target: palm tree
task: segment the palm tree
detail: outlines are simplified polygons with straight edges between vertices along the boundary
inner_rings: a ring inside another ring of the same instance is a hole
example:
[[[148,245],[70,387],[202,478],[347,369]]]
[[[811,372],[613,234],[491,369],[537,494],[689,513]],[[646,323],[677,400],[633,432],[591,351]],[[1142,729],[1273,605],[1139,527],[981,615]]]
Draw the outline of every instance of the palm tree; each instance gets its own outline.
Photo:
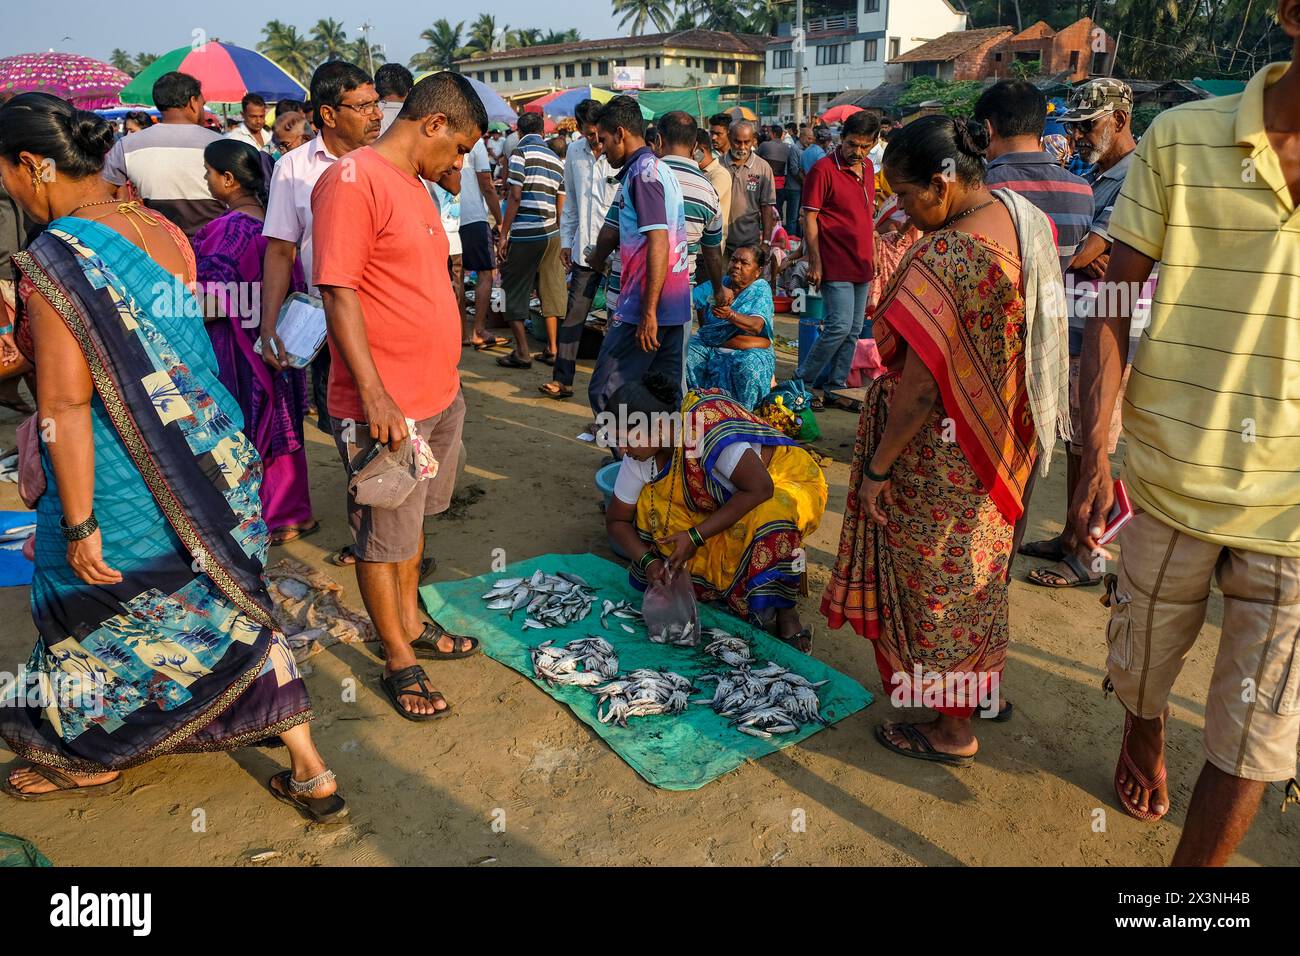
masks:
[[[461,34],[464,27],[464,21],[460,21],[453,26],[444,18],[440,18],[430,27],[421,32],[420,37],[426,44],[426,48],[412,57],[409,63],[410,68],[415,71],[438,70],[454,70],[456,61],[461,55]]]
[[[472,54],[492,52],[498,32],[498,28],[495,19],[491,14],[483,13],[478,16],[469,29],[465,49]],[[509,27],[504,27],[499,29],[504,35],[509,33]]]
[[[157,59],[159,55],[150,53],[138,53],[135,58],[133,73],[137,74],[143,71]]]
[[[734,32],[748,32],[761,35],[776,35],[777,26],[787,15],[776,0],[755,0],[748,18],[744,19],[739,27],[725,27]]]
[[[667,32],[672,25],[673,19],[667,0],[612,0],[614,14],[622,14],[618,26],[625,27],[630,23],[630,34],[641,35],[645,33],[647,24],[652,24],[658,32]]]
[[[386,61],[382,45],[375,43],[369,44],[369,51],[367,51],[367,42],[363,36],[346,45],[342,53],[342,58],[354,64],[367,71],[371,71]]]
[[[318,61],[326,61],[343,57],[350,45],[342,22],[329,18],[324,18],[318,20],[311,30],[310,36],[313,53]]]
[[[115,48],[110,55],[110,62],[113,67],[126,73],[132,73],[135,68],[135,62],[131,55],[126,51],[120,48]]]
[[[549,30],[538,43],[542,44],[559,44],[580,41],[581,37],[579,31],[575,28],[571,28],[563,31]]]
[[[310,42],[299,34],[296,27],[274,20],[264,26],[263,31],[264,39],[257,44],[257,51],[268,57],[297,80],[305,85],[309,80],[315,64]]]
[[[507,41],[507,46],[512,47],[526,47],[538,45],[542,42],[542,31],[537,28],[525,28],[514,31]]]

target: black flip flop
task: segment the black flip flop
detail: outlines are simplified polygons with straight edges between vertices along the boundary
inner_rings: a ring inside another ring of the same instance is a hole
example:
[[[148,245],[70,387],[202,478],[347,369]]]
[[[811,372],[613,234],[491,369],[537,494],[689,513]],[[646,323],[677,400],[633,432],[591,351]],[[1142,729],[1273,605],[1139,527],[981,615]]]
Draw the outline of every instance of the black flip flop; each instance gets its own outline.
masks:
[[[337,791],[329,796],[320,798],[294,795],[289,791],[289,782],[292,777],[292,770],[285,770],[274,775],[268,783],[268,788],[276,799],[293,807],[319,824],[333,824],[342,822],[348,815],[348,809],[346,803]],[[277,789],[273,784],[276,780],[280,781],[282,789]]]
[[[532,362],[519,359],[517,355],[512,351],[506,355],[498,358],[497,365],[504,368],[519,369],[523,370],[532,368]]]
[[[939,752],[930,743],[927,737],[912,724],[900,723],[891,725],[898,729],[913,747],[912,749],[902,747],[892,742],[887,736],[884,723],[875,727],[875,738],[887,749],[904,757],[954,766],[971,766],[975,759],[974,755],[964,756]]]
[[[320,521],[316,520],[310,525],[304,528],[284,529],[289,536],[281,538],[276,538],[280,531],[272,531],[270,535],[270,544],[273,546],[280,546],[287,543],[307,537],[319,531],[321,527]]]
[[[330,564],[340,567],[346,567],[356,565],[356,559],[351,545],[343,547],[327,556],[326,559]]]
[[[545,383],[539,387],[539,391],[545,396],[558,401],[572,398],[575,394],[573,389],[565,386],[560,386],[555,390],[548,388],[547,385],[553,383]]]
[[[548,366],[554,366],[557,358],[557,354],[551,354],[544,352],[534,355],[534,360],[538,361]]]
[[[449,703],[445,709],[423,714],[413,713],[405,709],[400,703],[400,697],[404,695],[420,697],[432,704],[438,698],[446,700],[442,693],[433,689],[427,674],[421,666],[416,663],[391,675],[387,674],[381,676],[380,681],[394,708],[405,719],[416,722],[440,719],[449,715],[452,709]]]
[[[1102,582],[1102,575],[1090,577],[1087,569],[1076,554],[1068,554],[1059,563],[1064,565],[1076,575],[1075,581],[1068,581],[1063,574],[1050,568],[1036,568],[1025,577],[1028,582],[1043,587],[1061,589],[1066,588],[1094,586]],[[1061,582],[1045,580],[1045,574],[1051,574],[1059,578]]]
[[[491,335],[487,341],[476,343],[470,343],[475,351],[482,351],[499,345],[503,341]]]
[[[1002,707],[997,714],[989,718],[983,718],[994,722],[1003,723],[1007,722],[1012,718],[1014,710],[1014,706],[1012,702],[1007,700],[1004,707]]]
[[[56,790],[37,793],[27,793],[10,783],[7,774],[0,786],[4,793],[13,798],[24,801],[33,801],[57,799],[70,799],[82,797],[108,796],[117,793],[124,784],[124,778],[121,774],[112,780],[105,783],[87,786],[80,786],[75,779],[52,767],[32,764],[29,769],[56,785]]]

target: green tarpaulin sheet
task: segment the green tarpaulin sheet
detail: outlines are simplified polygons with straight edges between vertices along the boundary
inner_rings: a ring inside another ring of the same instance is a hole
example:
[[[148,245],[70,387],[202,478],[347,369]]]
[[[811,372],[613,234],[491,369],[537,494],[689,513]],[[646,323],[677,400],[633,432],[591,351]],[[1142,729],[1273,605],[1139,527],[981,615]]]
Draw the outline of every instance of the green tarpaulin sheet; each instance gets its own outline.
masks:
[[[529,576],[538,568],[551,575],[561,570],[579,575],[598,590],[597,602],[628,600],[640,605],[640,595],[629,584],[626,568],[596,556],[550,554],[509,565],[506,570],[459,581],[422,586],[421,595],[427,612],[450,631],[478,636],[487,655],[524,675],[552,697],[565,704],[643,778],[655,786],[670,790],[694,790],[745,763],[800,741],[825,728],[816,724],[804,725],[798,732],[761,739],[741,733],[705,705],[691,705],[683,715],[631,718],[627,728],[601,723],[596,715],[598,699],[584,688],[568,686],[551,688],[534,678],[529,649],[548,639],[561,644],[592,634],[605,638],[617,649],[621,674],[643,667],[674,671],[689,679],[730,668],[695,648],[679,648],[651,643],[642,625],[610,615],[608,628],[601,628],[599,602],[586,619],[561,628],[523,629],[521,612],[510,622],[505,611],[489,610],[481,598],[499,578]],[[833,723],[867,706],[873,698],[859,683],[726,613],[701,604],[700,615],[702,627],[718,627],[749,640],[758,666],[773,660],[813,681],[828,680],[819,690],[821,716]],[[694,697],[711,696],[713,684],[705,683]]]
[[[683,111],[700,121],[707,121],[708,117],[721,111],[720,100],[720,87],[709,88],[657,91],[642,91],[638,96],[639,103],[653,111],[656,117],[675,110]]]
[[[33,844],[23,838],[5,833],[0,833],[0,867],[53,867],[51,861],[42,854]]]

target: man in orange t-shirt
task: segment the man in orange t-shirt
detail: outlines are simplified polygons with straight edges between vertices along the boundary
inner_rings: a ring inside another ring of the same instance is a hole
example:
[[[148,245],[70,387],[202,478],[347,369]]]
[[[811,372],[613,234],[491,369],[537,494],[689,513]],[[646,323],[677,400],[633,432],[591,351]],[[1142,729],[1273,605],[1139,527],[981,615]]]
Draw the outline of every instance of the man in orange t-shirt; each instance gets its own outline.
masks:
[[[448,241],[437,209],[422,180],[435,181],[458,168],[487,125],[485,109],[467,79],[442,71],[415,85],[389,129],[373,144],[343,156],[322,175],[312,194],[314,263],[312,276],[325,304],[331,362],[327,399],[336,442],[350,475],[363,466],[376,443],[396,451],[409,437],[409,420],[439,463],[436,477],[422,480],[402,503],[392,508],[359,505],[349,490],[348,510],[360,592],[386,652],[384,687],[398,712],[409,720],[427,720],[445,715],[450,709],[416,660],[416,651],[431,659],[457,659],[478,652],[478,641],[421,621],[417,582],[424,543],[423,517],[447,509],[454,485],[465,407],[457,371],[462,322],[447,267]]]

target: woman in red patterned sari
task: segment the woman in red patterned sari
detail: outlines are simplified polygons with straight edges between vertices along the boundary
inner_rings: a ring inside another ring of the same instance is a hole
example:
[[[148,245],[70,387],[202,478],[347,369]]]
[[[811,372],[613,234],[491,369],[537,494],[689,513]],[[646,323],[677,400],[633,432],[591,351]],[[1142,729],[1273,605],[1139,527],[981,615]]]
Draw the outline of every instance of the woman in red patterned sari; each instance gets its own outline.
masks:
[[[881,724],[875,735],[885,747],[905,756],[953,764],[970,764],[978,748],[971,721],[975,709],[995,717],[1008,637],[1007,575],[1014,526],[1038,448],[1036,423],[1043,414],[1057,420],[1060,359],[1054,350],[1065,331],[1064,309],[1040,283],[1041,241],[1046,219],[1013,194],[985,188],[980,155],[987,144],[982,128],[946,117],[930,117],[910,123],[890,140],[883,169],[912,222],[925,233],[902,264],[876,311],[875,336],[889,373],[875,381],[867,396],[859,425],[838,558],[821,607],[833,628],[846,622],[872,642],[884,686],[896,706],[928,706],[939,713],[933,722]]]

